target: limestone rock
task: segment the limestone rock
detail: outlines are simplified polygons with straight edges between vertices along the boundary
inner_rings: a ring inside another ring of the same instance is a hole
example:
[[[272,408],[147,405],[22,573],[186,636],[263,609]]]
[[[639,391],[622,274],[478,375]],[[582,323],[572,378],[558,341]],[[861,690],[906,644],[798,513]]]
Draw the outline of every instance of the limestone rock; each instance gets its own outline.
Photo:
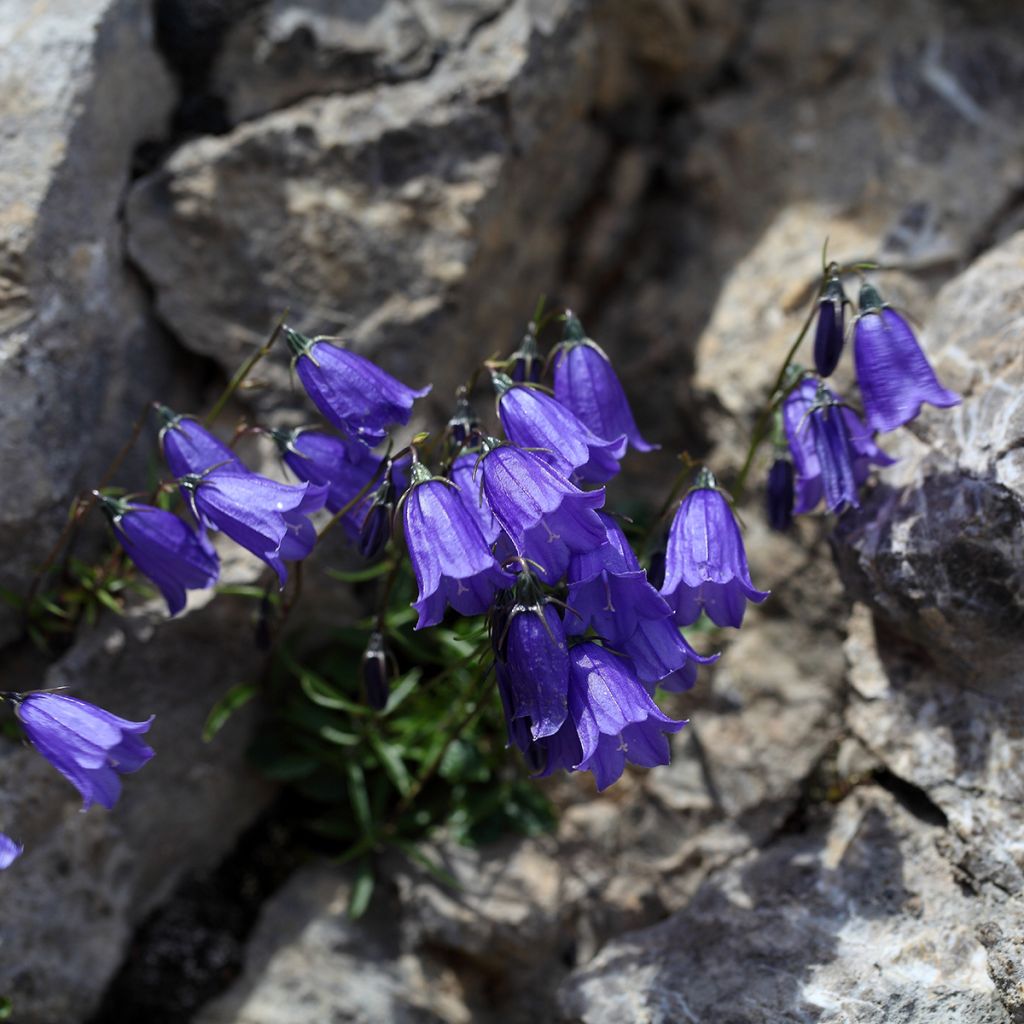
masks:
[[[170,376],[171,352],[149,315],[144,294],[124,262],[119,213],[135,147],[143,139],[160,133],[174,97],[170,81],[153,46],[149,6],[132,0],[50,0],[35,4],[5,0],[0,5],[0,72],[5,139],[0,151],[0,190],[4,195],[0,229],[0,474],[5,482],[0,497],[0,584],[19,594],[55,536],[74,491],[92,484],[120,446],[142,406]],[[17,632],[9,607],[0,609],[0,641]]]

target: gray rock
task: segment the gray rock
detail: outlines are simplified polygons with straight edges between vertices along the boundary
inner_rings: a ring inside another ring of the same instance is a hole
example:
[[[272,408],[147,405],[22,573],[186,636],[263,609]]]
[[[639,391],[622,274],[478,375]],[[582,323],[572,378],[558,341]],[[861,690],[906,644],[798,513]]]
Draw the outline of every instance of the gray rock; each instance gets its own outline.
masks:
[[[590,964],[574,973],[559,992],[564,1012],[585,1024],[760,1024],[765,1021],[837,1024],[1006,1024],[1010,1019],[985,968],[984,949],[973,931],[978,911],[934,846],[940,829],[921,823],[882,791],[868,787],[847,797],[827,820],[804,835],[784,836],[764,850],[741,858],[709,879],[686,908],[656,927],[627,935],[607,945]]]
[[[135,147],[141,140],[161,133],[174,96],[169,79],[153,47],[149,5],[133,0],[54,0],[27,6],[19,0],[0,2],[0,77],[4,82],[4,141],[0,149],[0,181],[4,198],[0,230],[0,474],[5,482],[0,499],[0,585],[23,594],[28,576],[53,541],[73,492],[94,482],[123,441],[133,420],[170,374],[172,353],[150,316],[144,294],[124,261],[119,213]],[[17,627],[7,604],[0,607],[0,640],[10,639]]]
[[[0,822],[25,845],[25,854],[0,877],[4,914],[0,929],[5,956],[0,961],[0,990],[15,1002],[17,1020],[32,1024],[85,1020],[120,963],[134,926],[169,894],[185,873],[213,866],[230,851],[237,836],[265,804],[273,791],[246,766],[245,755],[253,726],[253,711],[239,712],[209,745],[201,740],[203,724],[214,703],[231,683],[259,677],[261,659],[251,642],[249,607],[237,600],[223,599],[172,622],[144,615],[108,622],[89,632],[40,679],[5,678],[5,685],[22,689],[57,686],[132,720],[156,715],[147,737],[157,754],[138,774],[125,777],[122,797],[112,813],[96,807],[83,815],[79,795],[36,751],[5,742],[0,750]],[[232,678],[225,682],[225,664],[231,664]]]

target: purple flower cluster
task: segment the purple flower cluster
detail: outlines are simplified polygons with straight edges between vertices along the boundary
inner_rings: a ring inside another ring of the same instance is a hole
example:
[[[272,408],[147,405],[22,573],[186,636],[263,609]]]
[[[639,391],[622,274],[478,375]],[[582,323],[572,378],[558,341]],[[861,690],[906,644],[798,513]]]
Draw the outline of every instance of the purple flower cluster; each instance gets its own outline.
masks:
[[[854,364],[864,411],[863,418],[823,382],[838,366],[844,345],[847,299],[835,264],[831,267],[820,299],[814,345],[815,375],[798,370],[791,376],[777,416],[776,458],[769,473],[766,490],[766,510],[769,523],[777,531],[789,528],[793,516],[811,512],[823,501],[828,512],[839,514],[859,505],[859,492],[873,466],[886,466],[895,461],[875,444],[874,433],[891,431],[915,419],[925,402],[943,408],[959,404],[959,396],[941,385],[905,319],[882,300],[876,288],[867,283],[861,287],[853,330]]]

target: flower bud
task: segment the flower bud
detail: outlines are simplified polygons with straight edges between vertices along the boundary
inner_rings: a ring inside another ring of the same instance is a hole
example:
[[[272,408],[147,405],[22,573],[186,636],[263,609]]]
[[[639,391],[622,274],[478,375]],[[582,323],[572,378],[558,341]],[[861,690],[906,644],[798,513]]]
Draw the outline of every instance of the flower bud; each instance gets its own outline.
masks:
[[[391,536],[396,490],[389,476],[376,491],[361,528],[358,546],[364,558],[371,559],[381,552]]]
[[[827,377],[834,371],[840,359],[844,343],[844,321],[847,299],[839,277],[830,277],[820,301],[814,347],[814,358],[817,371],[820,376]]]
[[[448,422],[448,429],[453,442],[457,448],[461,448],[473,445],[480,432],[480,423],[475,411],[468,399],[465,387],[461,387],[457,390],[455,411]]]
[[[368,705],[375,710],[381,710],[386,706],[390,693],[390,684],[392,664],[382,633],[376,631],[371,634],[361,662],[361,671]]]
[[[539,351],[536,339],[536,324],[530,323],[518,349],[512,354],[512,380],[517,383],[522,383],[526,382],[535,383],[539,382],[543,369],[544,361]]]
[[[777,532],[785,532],[792,525],[795,489],[793,464],[788,457],[778,457],[774,462],[768,474],[766,490],[766,516],[770,527]]]

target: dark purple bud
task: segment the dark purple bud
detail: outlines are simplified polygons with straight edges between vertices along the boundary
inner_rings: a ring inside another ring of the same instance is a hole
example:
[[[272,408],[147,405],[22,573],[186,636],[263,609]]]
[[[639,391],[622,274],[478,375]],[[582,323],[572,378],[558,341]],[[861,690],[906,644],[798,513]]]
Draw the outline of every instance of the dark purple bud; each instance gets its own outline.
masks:
[[[859,295],[859,312],[854,329],[854,356],[857,378],[863,401],[867,425],[872,431],[887,432],[913,420],[925,402],[943,408],[959,404],[961,396],[942,387],[907,322],[896,312],[884,304],[875,288],[865,283]]]
[[[517,383],[536,383],[540,380],[544,364],[544,360],[539,351],[536,338],[536,326],[532,322],[528,327],[519,347],[513,354],[511,358],[512,362],[511,375],[513,381]]]
[[[362,525],[358,545],[361,554],[367,559],[375,558],[383,549],[391,537],[396,495],[396,489],[390,479],[386,479],[374,494]]]
[[[387,704],[390,693],[390,682],[392,674],[393,660],[388,650],[382,633],[375,631],[370,636],[361,661],[361,672],[368,705],[375,710],[382,710]]]
[[[814,347],[815,365],[820,376],[826,377],[830,376],[838,364],[844,346],[845,312],[847,299],[839,277],[832,277],[826,284],[825,291],[820,300]]]
[[[770,527],[779,532],[785,532],[792,525],[795,494],[794,471],[792,461],[787,457],[778,457],[774,462],[768,474],[766,490],[766,515]]]
[[[455,411],[448,422],[448,428],[454,445],[459,449],[475,444],[480,434],[480,423],[475,411],[469,401],[464,387],[460,387],[457,392]]]

